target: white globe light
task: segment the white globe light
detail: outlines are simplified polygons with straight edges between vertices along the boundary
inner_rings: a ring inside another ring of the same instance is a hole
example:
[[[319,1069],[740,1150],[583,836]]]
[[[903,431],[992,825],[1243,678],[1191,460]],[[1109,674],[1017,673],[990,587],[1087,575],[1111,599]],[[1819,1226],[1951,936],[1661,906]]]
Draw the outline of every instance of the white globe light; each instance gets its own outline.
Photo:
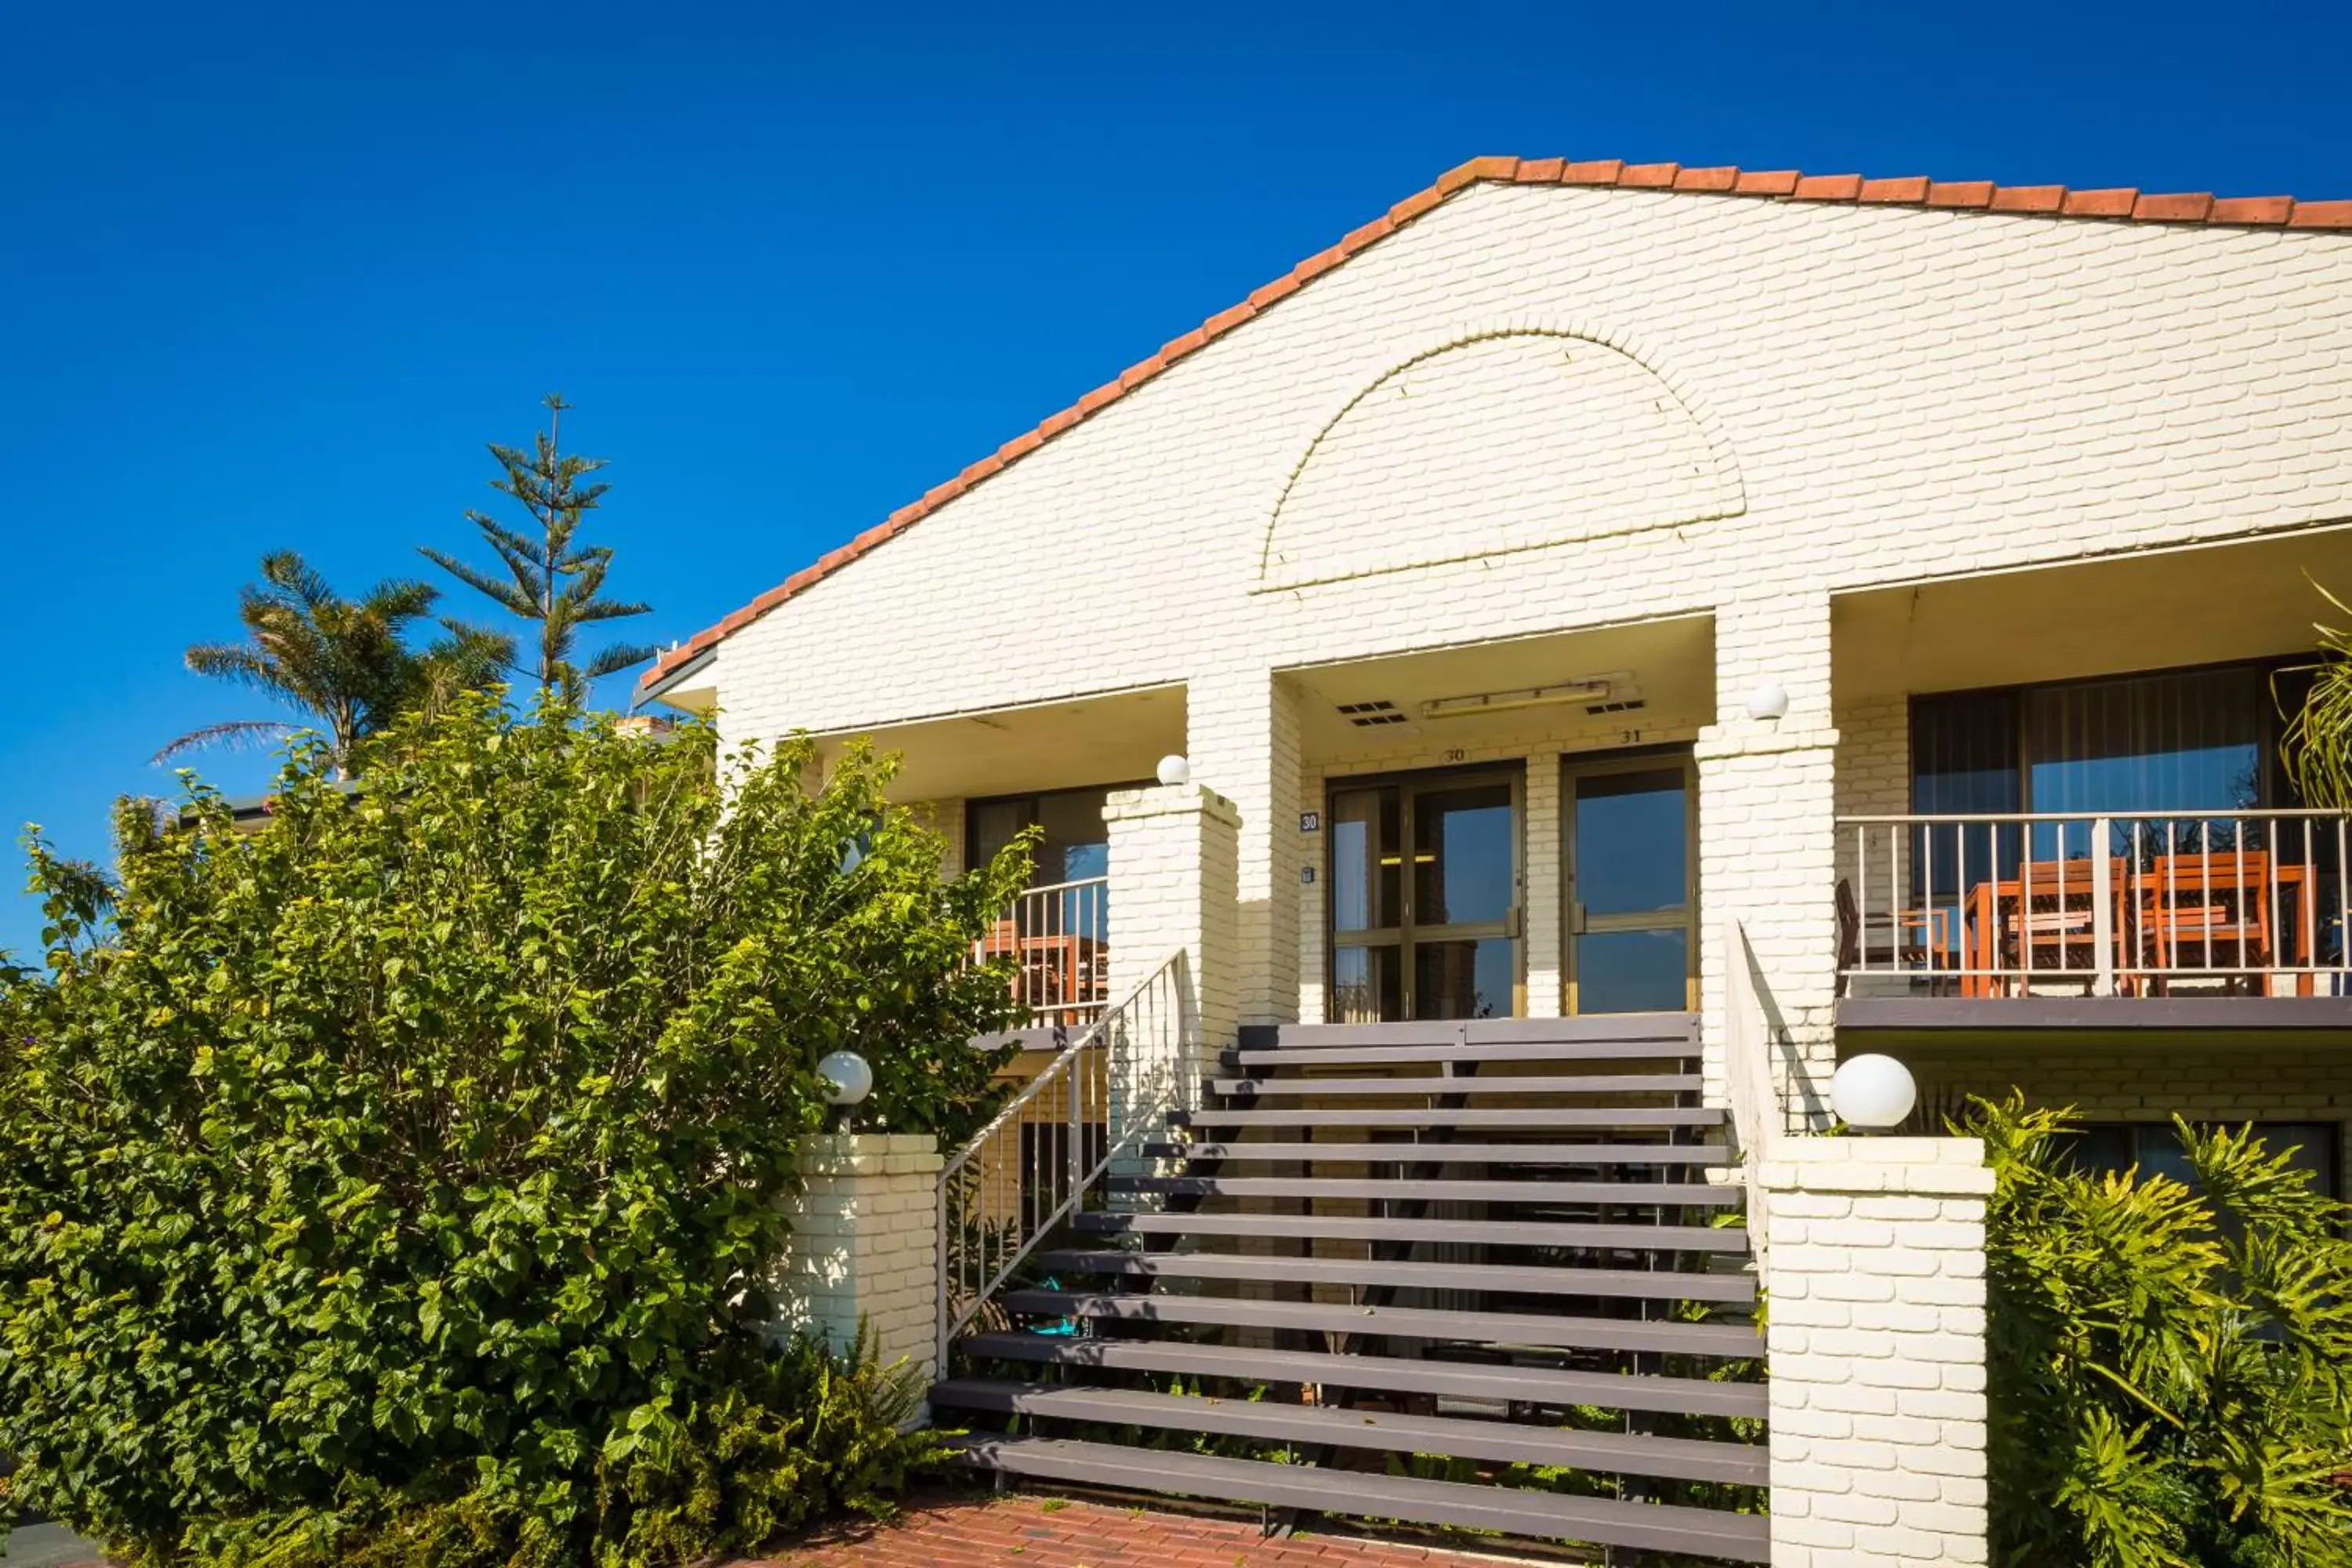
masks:
[[[1916,1084],[1910,1071],[1895,1058],[1879,1054],[1863,1054],[1849,1058],[1837,1068],[1830,1089],[1832,1110],[1847,1125],[1863,1130],[1885,1130],[1899,1125],[1911,1114],[1917,1099]]]
[[[853,1106],[864,1101],[873,1088],[873,1074],[870,1066],[861,1056],[850,1051],[839,1051],[828,1055],[820,1061],[817,1068],[820,1077],[826,1081],[826,1100],[836,1106]]]
[[[1776,721],[1785,716],[1788,710],[1790,699],[1786,688],[1777,683],[1768,683],[1755,689],[1748,697],[1747,707],[1751,717],[1760,720]]]
[[[1161,758],[1157,765],[1156,775],[1159,783],[1163,785],[1179,785],[1188,783],[1191,776],[1189,760],[1181,754],[1170,754]]]

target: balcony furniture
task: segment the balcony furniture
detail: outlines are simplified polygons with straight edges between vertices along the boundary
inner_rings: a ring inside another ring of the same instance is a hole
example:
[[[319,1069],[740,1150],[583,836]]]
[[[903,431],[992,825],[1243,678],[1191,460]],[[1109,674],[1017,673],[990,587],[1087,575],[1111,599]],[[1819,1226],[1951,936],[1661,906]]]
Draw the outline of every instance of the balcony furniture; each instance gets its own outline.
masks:
[[[2237,971],[2219,976],[2229,985],[2251,990],[2268,984],[2255,973],[2275,966],[2275,939],[2284,915],[2296,967],[2306,972],[2295,976],[2295,994],[2312,995],[2311,953],[2313,920],[2305,903],[2305,864],[2273,860],[2266,850],[2232,849],[2156,857],[2150,871],[2138,879],[2140,916],[2148,938],[2159,990],[2179,971]]]
[[[2103,939],[2114,948],[2112,975],[2121,990],[2136,986],[2129,953],[2126,892],[2130,879],[2126,861],[2111,858],[2104,891],[2089,858],[2024,862],[2014,878],[1978,882],[1970,889],[1965,934],[1963,995],[1980,997],[2010,994],[2038,974],[2081,980],[2087,992],[2095,990],[2101,978],[2100,949]]]
[[[1024,934],[1014,920],[997,921],[990,933],[974,945],[976,961],[1009,954],[1015,962],[1014,989],[1017,999],[1041,1019],[1060,1023],[1075,1022],[1080,1010],[1097,1006],[1106,1000],[1108,957],[1107,944],[1094,937],[1066,932]]]
[[[1840,878],[1835,890],[1839,936],[1836,994],[1844,995],[1852,971],[1934,974],[1958,967],[1953,944],[1948,939],[1949,925],[1946,910],[1931,909],[1896,909],[1882,911],[1876,918],[1888,923],[1889,945],[1864,951],[1864,918],[1850,879]],[[1938,989],[1948,981],[1931,980],[1931,990]]]

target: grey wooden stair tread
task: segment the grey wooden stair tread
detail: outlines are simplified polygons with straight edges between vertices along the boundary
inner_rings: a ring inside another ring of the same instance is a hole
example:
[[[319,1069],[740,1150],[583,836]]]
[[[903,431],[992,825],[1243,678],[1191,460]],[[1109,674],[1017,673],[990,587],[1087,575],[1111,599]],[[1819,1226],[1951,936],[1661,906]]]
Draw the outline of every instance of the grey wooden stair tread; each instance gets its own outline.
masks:
[[[1767,1484],[1769,1466],[1765,1448],[1738,1443],[1635,1436],[1497,1420],[1390,1414],[1249,1400],[971,1378],[940,1382],[929,1393],[933,1405],[1032,1417],[1244,1436],[1312,1448],[1323,1445],[1754,1486]]]
[[[977,1436],[956,1441],[971,1463],[1018,1476],[1177,1495],[1490,1531],[1529,1538],[1573,1540],[1642,1550],[1686,1552],[1748,1563],[1769,1562],[1769,1521],[1761,1516],[1464,1483],[1445,1482],[1055,1439]]]
[[[1765,1384],[1397,1357],[1263,1349],[1171,1340],[1118,1339],[999,1331],[961,1338],[956,1346],[972,1361],[1008,1361],[1086,1368],[1228,1378],[1247,1382],[1305,1384],[1565,1406],[1569,1405],[1764,1419],[1769,1407]],[[1752,1331],[1739,1329],[1745,1354],[1759,1353],[1761,1341]]]
[[[1654,1053],[1662,1056],[1697,1051],[1698,1024],[1696,1015],[1686,1013],[1628,1014],[1549,1019],[1512,1018],[1334,1025],[1241,1025],[1236,1044],[1240,1048],[1300,1050],[1457,1044],[1469,1045],[1534,1043],[1650,1042],[1664,1047]]]
[[[1173,1124],[1199,1127],[1417,1127],[1558,1129],[1573,1127],[1718,1128],[1725,1124],[1725,1111],[1711,1107],[1424,1107],[1304,1108],[1181,1110],[1170,1113]]]
[[[1229,1068],[1408,1065],[1430,1063],[1663,1061],[1678,1059],[1684,1048],[1696,1055],[1696,1046],[1638,1039],[1573,1041],[1513,1041],[1467,1045],[1450,1040],[1416,1045],[1336,1045],[1315,1047],[1238,1047],[1220,1052],[1220,1064]]]
[[[1534,1204],[1609,1204],[1675,1206],[1730,1206],[1743,1202],[1744,1193],[1735,1184],[1551,1181],[1407,1180],[1305,1177],[1171,1176],[1112,1176],[1108,1184],[1114,1192],[1241,1197],[1312,1197],[1411,1200],[1514,1202]]]
[[[1075,1215],[1075,1229],[1099,1235],[1185,1235],[1216,1237],[1265,1237],[1311,1239],[1478,1243],[1493,1246],[1743,1253],[1750,1249],[1749,1237],[1744,1227],[1718,1226],[1383,1218],[1338,1215],[1091,1213]]]
[[[1568,1297],[1597,1297],[1746,1303],[1754,1300],[1757,1288],[1750,1275],[1663,1269],[1621,1269],[1252,1255],[1210,1252],[1141,1252],[1115,1249],[1046,1249],[1034,1254],[1037,1267],[1075,1274],[1336,1285],[1356,1285]]]
[[[1187,1143],[1150,1143],[1139,1147],[1142,1158],[1251,1163],[1282,1161],[1420,1164],[1487,1163],[1548,1165],[1666,1164],[1727,1167],[1737,1162],[1734,1153],[1725,1145],[1651,1143],[1310,1142],[1260,1141],[1202,1141]]]
[[[1705,1084],[1698,1074],[1625,1074],[1490,1077],[1423,1074],[1367,1078],[1225,1078],[1212,1079],[1212,1089],[1220,1095],[1257,1097],[1428,1095],[1562,1095],[1698,1093]]]
[[[1698,1323],[1539,1314],[1478,1312],[1175,1295],[1118,1295],[1097,1292],[1022,1289],[999,1296],[1008,1311],[1029,1316],[1293,1329],[1328,1333],[1381,1336],[1469,1344],[1612,1350],[1738,1359],[1761,1355],[1764,1341],[1754,1328],[1744,1324]]]

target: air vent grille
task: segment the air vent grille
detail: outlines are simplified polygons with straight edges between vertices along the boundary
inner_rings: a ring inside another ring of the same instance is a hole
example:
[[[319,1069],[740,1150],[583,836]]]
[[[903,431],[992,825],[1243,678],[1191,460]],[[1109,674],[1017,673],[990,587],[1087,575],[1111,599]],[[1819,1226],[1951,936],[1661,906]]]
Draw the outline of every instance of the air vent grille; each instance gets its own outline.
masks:
[[[1647,706],[1644,699],[1633,698],[1589,705],[1586,710],[1588,715],[1600,716],[1643,710]]]
[[[1358,727],[1372,727],[1406,723],[1409,716],[1398,710],[1393,702],[1382,700],[1335,705],[1336,710]]]

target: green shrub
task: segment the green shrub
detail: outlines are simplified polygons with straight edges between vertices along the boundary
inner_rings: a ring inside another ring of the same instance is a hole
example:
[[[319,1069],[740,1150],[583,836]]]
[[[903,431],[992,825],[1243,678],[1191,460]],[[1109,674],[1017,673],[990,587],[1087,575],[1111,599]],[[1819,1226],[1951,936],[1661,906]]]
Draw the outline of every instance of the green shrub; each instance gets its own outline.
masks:
[[[875,1065],[871,1122],[959,1139],[992,1108],[992,1062],[966,1042],[1005,1021],[1005,984],[963,960],[1022,873],[1017,858],[943,884],[939,842],[883,798],[888,765],[853,748],[813,790],[815,752],[803,741],[721,770],[707,728],[656,745],[556,710],[523,721],[475,700],[429,728],[373,742],[357,795],[333,787],[320,747],[296,753],[264,831],[238,833],[219,798],[193,784],[183,826],[129,834],[108,925],[87,877],[32,847],[51,922],[44,969],[0,978],[0,1447],[23,1458],[16,1496],[154,1561],[309,1563],[369,1542],[355,1563],[673,1563],[748,1545],[819,1505],[874,1506],[910,1452],[846,1411],[883,1404],[871,1367],[838,1374],[764,1347],[762,1273],[784,1241],[796,1143],[825,1118],[814,1062],[853,1045]]]
[[[1996,1561],[2042,1567],[2284,1568],[2352,1563],[2352,1496],[2334,1479],[2352,1462],[2352,1210],[2312,1190],[2309,1177],[2246,1131],[2178,1129],[2200,1190],[2154,1173],[2078,1173],[2070,1158],[2071,1112],[2025,1110],[2021,1098],[2000,1105],[1978,1101],[1957,1130],[1984,1138],[1999,1183],[1988,1213],[1991,1507]]]

